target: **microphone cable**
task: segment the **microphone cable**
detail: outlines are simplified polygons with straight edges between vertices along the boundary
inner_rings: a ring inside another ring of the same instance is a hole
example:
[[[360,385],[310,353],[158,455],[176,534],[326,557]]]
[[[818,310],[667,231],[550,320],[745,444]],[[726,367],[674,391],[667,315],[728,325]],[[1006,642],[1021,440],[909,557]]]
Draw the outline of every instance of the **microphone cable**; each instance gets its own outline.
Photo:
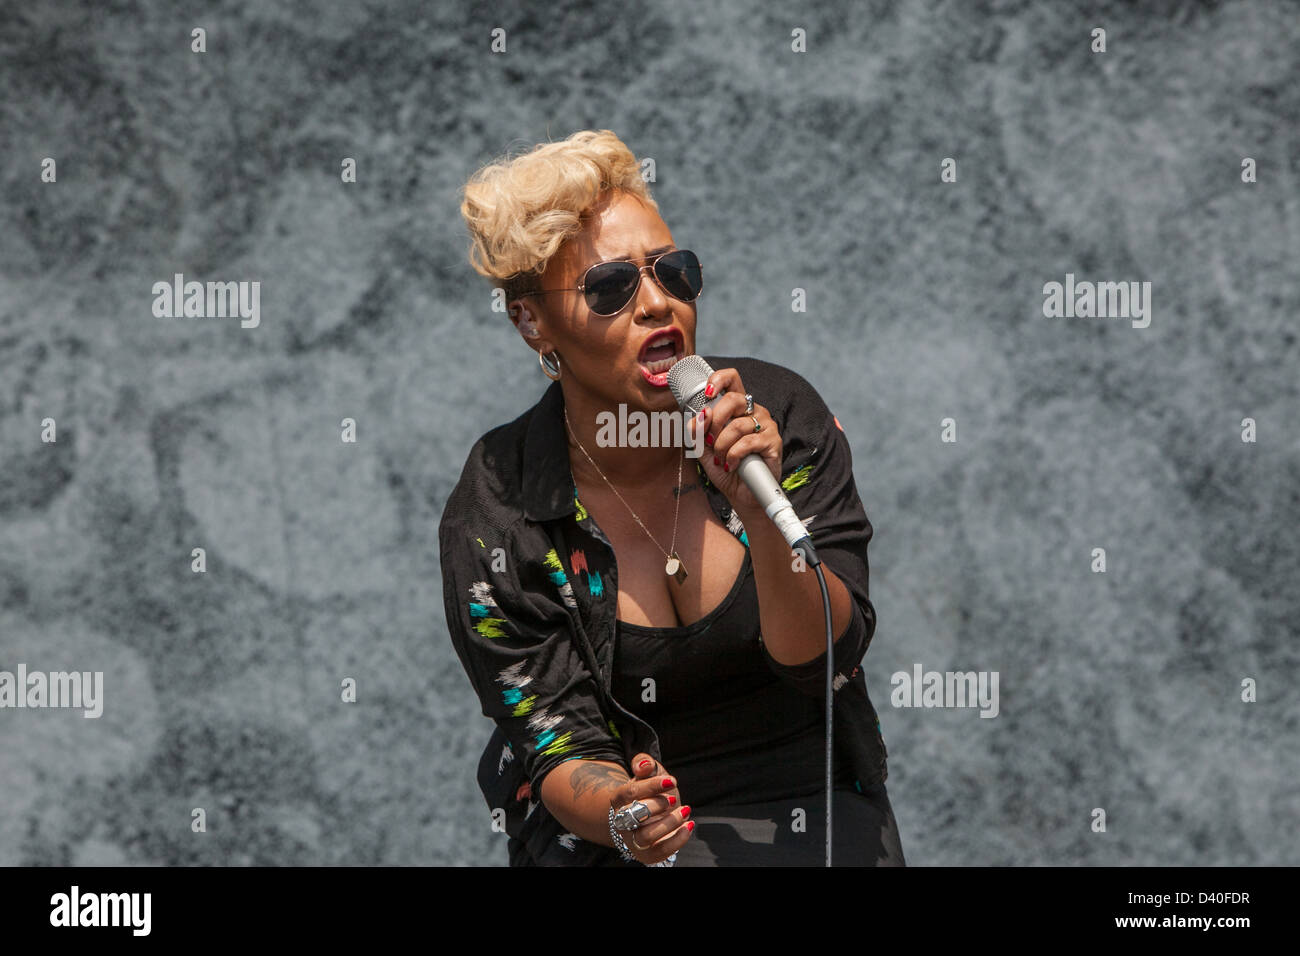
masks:
[[[811,566],[816,573],[822,598],[825,624],[826,655],[825,702],[825,765],[826,821],[825,867],[832,867],[833,729],[833,680],[834,670],[833,651],[834,639],[830,599],[823,568],[808,536],[795,543],[795,549],[800,550],[807,565]]]
[[[832,866],[833,729],[833,683],[834,675],[832,618],[829,594],[820,560],[815,551],[811,537],[798,519],[779,486],[756,454],[749,454],[737,470],[751,492],[762,501],[766,512],[791,546],[791,550],[801,550],[806,565],[811,565],[817,574],[824,610],[826,642],[826,680],[825,721],[826,749],[826,867]],[[680,409],[696,416],[705,405],[704,392],[707,381],[714,371],[702,356],[694,354],[682,357],[667,372],[667,382]],[[721,393],[706,404],[712,405],[721,397]]]

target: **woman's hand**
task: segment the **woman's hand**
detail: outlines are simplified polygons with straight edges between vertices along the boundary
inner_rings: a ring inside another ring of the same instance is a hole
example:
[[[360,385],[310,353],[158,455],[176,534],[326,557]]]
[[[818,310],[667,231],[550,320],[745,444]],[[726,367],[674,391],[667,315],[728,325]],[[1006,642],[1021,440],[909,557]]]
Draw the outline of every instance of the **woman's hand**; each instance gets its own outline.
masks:
[[[651,811],[651,815],[636,830],[619,832],[628,849],[639,862],[649,865],[661,862],[680,849],[691,836],[694,829],[694,822],[688,820],[690,808],[682,803],[674,780],[661,765],[647,754],[641,752],[633,760],[633,778],[614,792],[609,805],[616,811],[638,800],[645,804]]]
[[[709,479],[725,496],[742,520],[763,510],[737,473],[737,467],[746,456],[755,452],[763,459],[779,484],[781,477],[783,443],[775,422],[764,407],[755,402],[752,413],[746,413],[745,388],[736,368],[715,370],[709,377],[705,394],[707,399],[726,391],[710,410],[705,408],[703,421],[698,414],[690,423],[692,441],[700,428],[705,428],[705,447],[699,461]],[[755,421],[762,427],[755,432]]]

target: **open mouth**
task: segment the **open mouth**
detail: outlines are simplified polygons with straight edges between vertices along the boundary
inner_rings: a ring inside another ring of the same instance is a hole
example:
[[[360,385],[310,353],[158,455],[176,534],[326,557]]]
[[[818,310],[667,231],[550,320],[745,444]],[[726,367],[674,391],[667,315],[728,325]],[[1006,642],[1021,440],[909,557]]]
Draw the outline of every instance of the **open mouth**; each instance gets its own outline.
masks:
[[[673,328],[651,335],[643,345],[638,356],[638,360],[644,372],[650,377],[658,378],[665,375],[684,355],[684,346],[680,333]]]

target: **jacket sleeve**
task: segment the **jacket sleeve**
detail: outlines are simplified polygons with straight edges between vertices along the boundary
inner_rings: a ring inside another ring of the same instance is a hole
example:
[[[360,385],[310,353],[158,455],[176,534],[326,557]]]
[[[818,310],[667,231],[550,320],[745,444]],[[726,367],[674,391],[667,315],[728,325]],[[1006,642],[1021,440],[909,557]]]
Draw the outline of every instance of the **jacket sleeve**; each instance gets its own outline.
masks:
[[[820,436],[816,441],[814,454],[783,477],[782,485],[797,515],[804,521],[824,567],[830,569],[848,589],[853,604],[851,620],[844,634],[835,636],[833,688],[837,691],[853,676],[874,635],[877,615],[869,596],[868,543],[874,533],[855,486],[851,451],[845,433],[822,400],[809,387],[808,394],[800,396],[801,412],[812,412],[821,422]],[[764,644],[764,655],[775,673],[803,693],[820,697],[825,693],[826,655],[824,651],[814,659],[797,665],[782,664],[771,657]]]
[[[562,600],[567,583],[553,553],[523,561],[510,540],[484,540],[457,518],[444,516],[439,531],[445,610],[450,639],[480,701],[483,714],[496,722],[510,743],[501,761],[519,759],[537,800],[543,776],[560,763],[577,758],[608,760],[624,766],[623,750],[601,709],[599,691],[574,641],[573,626]]]

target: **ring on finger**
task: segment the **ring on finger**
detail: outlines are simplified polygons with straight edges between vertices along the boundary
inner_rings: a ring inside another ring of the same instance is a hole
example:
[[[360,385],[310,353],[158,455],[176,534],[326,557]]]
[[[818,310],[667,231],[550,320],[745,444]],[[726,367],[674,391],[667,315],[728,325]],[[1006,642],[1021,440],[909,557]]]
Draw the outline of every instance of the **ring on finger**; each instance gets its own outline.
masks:
[[[622,808],[615,813],[613,824],[616,829],[623,831],[634,831],[647,819],[651,816],[651,811],[646,804],[638,800],[629,805]]]
[[[752,394],[746,393],[744,397],[746,402],[746,415],[752,415],[754,408],[754,403]]]
[[[754,422],[754,432],[756,433],[762,431],[762,427],[755,415],[749,415]]]

